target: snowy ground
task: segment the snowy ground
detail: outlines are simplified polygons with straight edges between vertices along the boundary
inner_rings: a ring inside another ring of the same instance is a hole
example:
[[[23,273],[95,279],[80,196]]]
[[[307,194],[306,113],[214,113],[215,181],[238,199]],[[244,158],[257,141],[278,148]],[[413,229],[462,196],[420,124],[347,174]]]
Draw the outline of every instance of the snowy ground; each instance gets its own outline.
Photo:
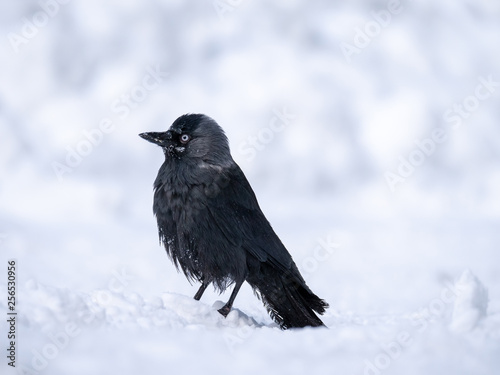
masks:
[[[0,149],[0,265],[1,349],[7,349],[7,259],[17,259],[17,369],[10,369],[5,358],[0,362],[1,374],[135,374],[139,373],[274,374],[497,374],[500,367],[500,128],[500,52],[500,5],[490,1],[356,1],[350,2],[322,1],[230,2],[224,13],[218,1],[119,1],[73,0],[64,4],[45,0],[0,4],[0,126],[2,143]],[[197,289],[178,274],[159,245],[152,210],[152,183],[163,158],[161,151],[136,136],[140,132],[166,129],[175,118],[188,111],[210,114],[227,131],[234,158],[246,173],[270,222],[293,256],[311,288],[331,305],[323,319],[329,329],[278,330],[248,286],[243,287],[227,320],[215,311],[229,297],[207,290],[200,303],[191,299]]]
[[[27,302],[22,304],[23,313],[21,335],[24,349],[29,342],[31,349],[22,362],[28,374],[34,369],[50,373],[64,373],[81,374],[110,372],[115,373],[155,372],[159,369],[185,373],[239,373],[272,372],[288,374],[301,374],[309,370],[320,373],[371,374],[384,372],[398,374],[420,374],[441,371],[456,374],[475,374],[494,373],[493,369],[497,366],[500,334],[500,313],[487,313],[487,292],[471,272],[466,270],[455,284],[449,284],[424,306],[412,312],[398,313],[367,313],[359,314],[333,309],[324,317],[329,329],[306,329],[281,332],[251,301],[246,313],[236,307],[225,320],[215,310],[223,306],[220,301],[213,304],[195,301],[190,297],[172,293],[164,293],[150,300],[144,300],[138,293],[113,293],[108,290],[101,290],[85,293],[45,286],[32,282],[25,284],[23,295]]]

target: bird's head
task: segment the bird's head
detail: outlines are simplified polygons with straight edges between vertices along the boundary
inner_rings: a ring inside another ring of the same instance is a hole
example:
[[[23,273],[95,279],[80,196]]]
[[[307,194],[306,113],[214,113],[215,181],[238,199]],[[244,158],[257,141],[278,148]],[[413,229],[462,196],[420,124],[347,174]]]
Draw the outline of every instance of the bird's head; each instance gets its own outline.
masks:
[[[176,119],[168,130],[164,132],[150,132],[138,134],[140,137],[152,143],[159,145],[163,150],[167,159],[201,162],[217,165],[224,165],[232,161],[228,141],[223,129],[211,118],[202,114],[186,114]]]

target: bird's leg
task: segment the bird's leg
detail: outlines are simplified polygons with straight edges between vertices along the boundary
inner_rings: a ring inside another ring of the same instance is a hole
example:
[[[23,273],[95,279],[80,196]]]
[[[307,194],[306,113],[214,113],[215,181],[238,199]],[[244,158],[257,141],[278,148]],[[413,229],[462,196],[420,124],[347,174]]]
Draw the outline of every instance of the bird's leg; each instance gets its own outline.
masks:
[[[234,288],[229,299],[225,305],[220,309],[217,311],[226,318],[232,307],[234,301],[242,285],[245,280],[245,278],[244,277],[239,280],[236,281]]]
[[[210,283],[211,282],[207,282],[203,281],[202,284],[198,290],[194,297],[194,299],[198,301],[202,296],[204,292]]]

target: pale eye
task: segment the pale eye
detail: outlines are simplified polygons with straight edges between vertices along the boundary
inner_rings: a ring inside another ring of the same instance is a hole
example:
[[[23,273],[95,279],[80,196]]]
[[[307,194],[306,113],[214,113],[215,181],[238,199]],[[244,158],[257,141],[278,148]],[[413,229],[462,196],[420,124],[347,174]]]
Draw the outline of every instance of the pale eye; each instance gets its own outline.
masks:
[[[180,138],[180,142],[184,144],[188,143],[190,140],[191,139],[189,135],[187,134],[182,134]]]

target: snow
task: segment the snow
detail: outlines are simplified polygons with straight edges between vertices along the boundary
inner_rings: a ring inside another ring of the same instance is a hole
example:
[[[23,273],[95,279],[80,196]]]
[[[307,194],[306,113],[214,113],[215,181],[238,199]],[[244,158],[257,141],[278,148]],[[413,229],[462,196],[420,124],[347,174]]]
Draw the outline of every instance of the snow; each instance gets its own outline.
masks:
[[[455,285],[457,291],[458,297],[455,299],[451,324],[451,329],[457,331],[469,331],[476,327],[481,320],[487,315],[488,299],[488,291],[478,279],[470,270],[466,270],[462,274]]]
[[[23,295],[22,338],[32,341],[33,347],[21,363],[28,374],[40,369],[44,373],[62,373],[69,371],[73,374],[100,373],[104,370],[123,373],[168,368],[191,372],[214,372],[251,374],[273,365],[273,372],[299,374],[312,367],[317,371],[328,371],[339,368],[345,373],[373,374],[383,372],[417,374],[444,368],[455,373],[488,372],[488,367],[496,362],[500,327],[500,319],[484,316],[483,326],[473,334],[459,334],[455,327],[458,319],[461,326],[469,325],[471,317],[462,318],[463,312],[467,313],[484,303],[484,289],[478,289],[479,281],[467,269],[455,285],[450,284],[423,308],[411,314],[370,314],[358,315],[333,309],[324,318],[329,328],[311,328],[283,331],[261,314],[255,314],[259,321],[237,308],[233,309],[225,320],[217,311],[224,302],[205,303],[177,293],[164,293],[150,300],[146,300],[136,293],[99,290],[87,294],[43,285],[31,280],[27,282]],[[447,310],[453,310],[451,329],[447,329]],[[463,300],[471,302],[471,292],[477,294],[473,305],[464,306]],[[464,358],[463,362],[446,363],[446,358]],[[457,308],[462,313],[457,319]]]
[[[50,0],[1,3],[0,8],[0,124],[2,143],[0,150],[0,305],[2,314],[6,307],[6,261],[17,259],[18,321],[17,364],[23,367],[13,370],[1,362],[1,374],[84,374],[191,373],[283,374],[324,373],[351,374],[498,374],[500,366],[500,230],[500,111],[498,106],[500,73],[500,5],[490,1],[401,2],[401,10],[348,61],[340,46],[343,42],[353,44],[358,34],[394,3],[382,1],[321,1],[230,2],[232,9],[221,18],[211,2],[74,0],[60,5],[44,26],[31,29],[26,26]],[[234,157],[252,184],[264,213],[294,258],[310,288],[331,305],[322,319],[329,328],[280,331],[247,284],[243,286],[226,320],[216,312],[230,296],[208,289],[200,302],[192,299],[198,287],[177,273],[159,244],[152,210],[152,184],[163,158],[161,151],[137,136],[140,132],[165,130],[181,113],[202,112],[214,118],[226,130]],[[286,113],[288,121],[270,136],[276,113]],[[13,46],[8,34],[26,32],[26,43]],[[0,326],[0,348],[5,349],[7,323],[4,314]],[[387,171],[401,176],[392,190],[386,179]],[[433,137],[437,128],[443,131],[446,139],[439,143]],[[69,169],[58,175],[54,169],[55,161]]]

